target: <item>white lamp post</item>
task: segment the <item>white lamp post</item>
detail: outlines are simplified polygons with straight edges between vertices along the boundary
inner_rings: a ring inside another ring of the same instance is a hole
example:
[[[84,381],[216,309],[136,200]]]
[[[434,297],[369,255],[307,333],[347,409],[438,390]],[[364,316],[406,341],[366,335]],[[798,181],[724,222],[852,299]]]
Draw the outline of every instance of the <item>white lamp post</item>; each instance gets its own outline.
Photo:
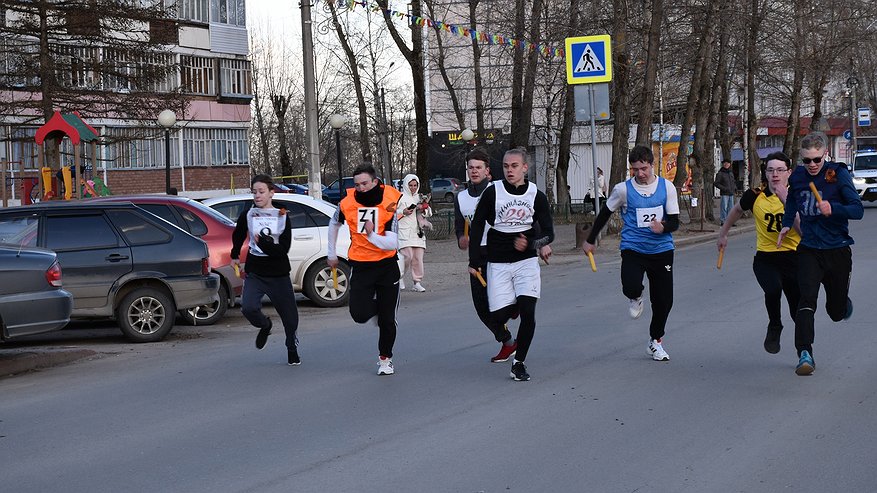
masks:
[[[170,136],[169,132],[176,122],[176,115],[171,109],[165,109],[159,113],[157,121],[165,130],[165,148],[166,152],[165,169],[166,194],[171,195],[170,168]]]

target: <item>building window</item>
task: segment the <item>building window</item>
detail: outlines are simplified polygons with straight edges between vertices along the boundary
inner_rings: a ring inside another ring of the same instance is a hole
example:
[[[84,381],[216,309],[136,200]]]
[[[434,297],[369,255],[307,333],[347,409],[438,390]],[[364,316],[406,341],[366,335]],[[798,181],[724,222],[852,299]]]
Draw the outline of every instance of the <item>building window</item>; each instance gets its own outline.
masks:
[[[176,23],[174,20],[166,19],[154,19],[149,21],[150,35],[150,42],[157,44],[174,45],[179,43],[179,31]]]
[[[27,41],[17,38],[3,36],[0,41],[0,84],[4,87],[17,87],[38,86],[40,80],[37,74],[38,46],[37,42]]]
[[[186,20],[205,23],[209,22],[209,10],[210,0],[178,0],[177,4],[178,10],[178,18]]]
[[[211,22],[240,26],[246,26],[245,17],[245,0],[211,0]]]
[[[105,134],[107,142],[107,149],[106,154],[108,162],[107,169],[139,169],[164,168],[166,156],[164,143],[165,141],[163,132],[147,128],[121,128],[107,127]],[[177,147],[173,135],[170,142],[171,150],[171,167],[179,167]]]
[[[181,56],[181,79],[183,91],[191,94],[210,95],[215,95],[216,91],[214,78],[215,78],[214,60],[210,58],[191,56]]]
[[[247,129],[209,129],[187,128],[183,130],[183,166],[222,166],[226,165],[245,166],[249,165]]]
[[[97,47],[62,45],[53,45],[54,49],[58,55],[56,65],[56,77],[59,83],[67,87],[94,89],[101,87],[98,67],[99,63],[99,51]]]
[[[38,168],[38,154],[37,147],[34,141],[37,129],[36,127],[13,127],[9,135],[10,151],[10,161],[16,163],[13,167],[16,171],[19,169],[20,163],[24,165],[24,168],[34,170]]]
[[[108,90],[122,91],[170,92],[175,86],[175,72],[168,69],[172,64],[171,56],[161,54],[152,54],[144,56],[132,56],[124,51],[105,48],[104,55],[103,70],[104,74],[103,79],[104,88]]]
[[[220,59],[220,95],[230,97],[252,97],[252,88],[250,62],[246,60],[240,60]]]

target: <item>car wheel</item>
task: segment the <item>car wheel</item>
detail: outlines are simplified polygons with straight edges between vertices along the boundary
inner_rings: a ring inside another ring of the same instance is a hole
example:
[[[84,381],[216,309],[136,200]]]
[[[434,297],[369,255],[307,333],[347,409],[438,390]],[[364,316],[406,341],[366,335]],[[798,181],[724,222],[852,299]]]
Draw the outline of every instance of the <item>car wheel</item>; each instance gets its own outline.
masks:
[[[173,326],[176,313],[173,301],[166,293],[154,288],[145,287],[135,289],[126,295],[116,309],[116,316],[117,322],[123,334],[133,342],[155,342],[160,341],[169,333]]]
[[[454,197],[453,193],[447,193],[444,198],[445,202],[449,203],[453,203],[454,201]]]
[[[346,305],[349,295],[350,265],[340,260],[337,269],[337,286],[334,285],[331,267],[320,261],[316,261],[306,272],[303,283],[303,294],[320,307],[337,307]]]
[[[228,302],[229,298],[228,289],[223,281],[221,282],[218,292],[218,300],[211,304],[191,308],[178,311],[181,317],[187,325],[200,326],[209,325],[213,325],[224,316],[228,308]]]

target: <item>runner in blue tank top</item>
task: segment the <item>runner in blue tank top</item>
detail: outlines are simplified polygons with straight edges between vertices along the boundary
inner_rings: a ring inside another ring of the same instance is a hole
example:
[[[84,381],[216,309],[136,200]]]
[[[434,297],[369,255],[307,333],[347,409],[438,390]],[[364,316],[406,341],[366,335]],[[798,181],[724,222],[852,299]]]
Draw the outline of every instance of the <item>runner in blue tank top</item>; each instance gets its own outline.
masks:
[[[643,310],[643,276],[648,275],[652,312],[648,353],[655,361],[669,361],[669,356],[662,346],[665,327],[673,302],[673,282],[672,269],[674,257],[674,245],[671,233],[678,228],[679,205],[675,188],[672,183],[654,174],[654,155],[648,147],[636,146],[631,151],[628,159],[632,177],[614,187],[606,204],[600,211],[583,247],[585,253],[594,253],[597,236],[613,212],[620,209],[623,221],[620,246],[622,262],[621,271],[622,291],[629,299],[629,311],[632,318],[639,318]]]

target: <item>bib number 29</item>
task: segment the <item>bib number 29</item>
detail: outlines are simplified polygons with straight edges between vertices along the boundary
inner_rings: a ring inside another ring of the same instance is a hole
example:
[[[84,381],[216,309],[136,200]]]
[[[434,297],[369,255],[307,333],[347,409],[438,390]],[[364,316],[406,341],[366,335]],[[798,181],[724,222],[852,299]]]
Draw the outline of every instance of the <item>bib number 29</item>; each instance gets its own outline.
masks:
[[[357,210],[357,233],[365,233],[365,226],[366,222],[371,221],[377,229],[377,208],[371,207],[364,207]]]

